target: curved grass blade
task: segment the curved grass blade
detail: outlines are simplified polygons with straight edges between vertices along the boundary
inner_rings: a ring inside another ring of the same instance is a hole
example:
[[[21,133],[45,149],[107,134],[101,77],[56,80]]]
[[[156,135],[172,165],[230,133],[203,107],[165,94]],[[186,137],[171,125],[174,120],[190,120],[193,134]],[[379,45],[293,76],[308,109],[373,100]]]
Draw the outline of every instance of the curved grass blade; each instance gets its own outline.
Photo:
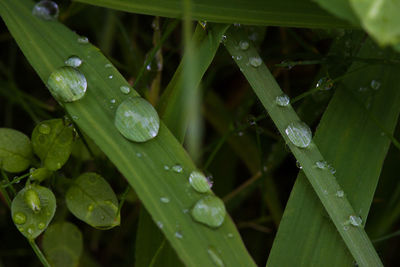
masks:
[[[250,1],[230,0],[228,6],[226,1],[222,0],[204,0],[200,1],[193,1],[192,6],[192,18],[195,20],[204,20],[208,22],[227,23],[238,23],[256,25],[319,28],[352,27],[349,23],[343,20],[339,19],[320,8],[318,5],[308,0],[254,0]],[[152,0],[143,1],[137,0],[75,0],[79,2],[115,9],[127,12],[176,18],[183,18],[183,1],[174,1]]]
[[[227,34],[226,47],[233,57],[269,114],[294,155],[300,163],[307,178],[341,236],[358,264],[362,266],[383,266],[367,235],[362,227],[348,226],[346,227],[349,217],[357,214],[346,197],[337,197],[335,193],[342,190],[333,174],[328,170],[322,171],[315,167],[315,162],[324,160],[316,144],[313,141],[305,150],[294,146],[288,138],[285,132],[286,127],[292,122],[299,121],[297,114],[290,106],[283,108],[276,105],[275,98],[283,93],[273,77],[264,64],[259,64],[257,68],[248,63],[252,59],[261,59],[253,46],[246,50],[239,49],[238,45],[241,40],[247,40],[247,35],[239,29],[230,29]],[[241,60],[236,60],[238,55]],[[290,236],[286,236],[292,240]]]
[[[159,221],[163,223],[163,232],[174,248],[185,265],[192,266],[211,266],[215,263],[208,253],[209,246],[217,248],[225,265],[255,266],[254,262],[248,254],[232,221],[228,216],[220,229],[215,230],[194,222],[189,215],[183,212],[192,207],[201,196],[191,190],[187,180],[188,175],[195,167],[192,161],[179,143],[169,131],[165,125],[161,124],[159,134],[154,140],[141,144],[133,143],[123,138],[114,126],[114,114],[116,106],[110,104],[110,99],[115,99],[116,105],[128,96],[121,93],[119,89],[121,85],[129,85],[114,67],[108,67],[109,61],[101,54],[97,48],[89,44],[81,44],[77,42],[79,36],[56,21],[44,21],[32,16],[31,12],[34,2],[27,0],[16,1],[6,0],[0,2],[0,13],[7,26],[23,52],[42,80],[46,82],[52,71],[63,65],[65,60],[72,55],[80,56],[84,62],[80,68],[81,72],[86,76],[88,87],[85,97],[79,101],[63,104],[66,110],[80,128],[84,132],[99,146],[131,184],[151,215],[154,221]],[[179,163],[183,168],[183,173],[168,172],[164,170],[164,164],[170,166]],[[167,204],[159,201],[161,197],[168,197],[171,201]],[[181,232],[182,238],[176,236],[177,231]],[[227,238],[228,234],[233,234],[233,238]],[[137,95],[136,91],[130,94]],[[136,157],[139,152],[141,157]]]

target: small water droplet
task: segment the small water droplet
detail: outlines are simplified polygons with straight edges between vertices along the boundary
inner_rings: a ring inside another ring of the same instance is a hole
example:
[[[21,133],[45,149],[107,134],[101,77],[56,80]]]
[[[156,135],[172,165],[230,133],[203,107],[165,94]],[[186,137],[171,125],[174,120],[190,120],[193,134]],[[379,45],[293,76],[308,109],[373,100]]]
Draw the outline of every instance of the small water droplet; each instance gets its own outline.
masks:
[[[50,133],[51,132],[51,128],[48,124],[44,123],[43,123],[41,124],[40,124],[38,129],[41,134],[46,134],[46,135]]]
[[[78,43],[81,44],[88,44],[89,42],[88,38],[85,36],[79,36],[77,40]]]
[[[120,91],[124,94],[129,94],[131,90],[129,86],[124,86],[126,85],[120,87]]]
[[[362,221],[361,217],[353,215],[352,214],[349,218],[349,220],[350,224],[354,226],[359,227],[362,225]]]
[[[48,79],[48,85],[50,90],[54,97],[64,102],[72,102],[81,99],[85,95],[87,87],[87,82],[85,76],[78,70],[74,68],[68,66],[66,67],[62,67],[52,72]]]
[[[111,104],[115,104],[116,102],[116,100],[115,99],[111,99],[110,102]]]
[[[249,47],[249,42],[245,40],[241,40],[239,43],[239,46],[241,50],[247,50]]]
[[[299,121],[295,121],[297,122],[293,122],[288,125],[285,131],[290,141],[296,146],[301,148],[305,148],[309,146],[311,142],[312,138],[312,134],[311,130],[308,126],[308,125],[303,122]]]
[[[195,190],[198,192],[203,193],[210,191],[210,184],[204,174],[198,171],[192,171],[189,177],[189,182],[190,184],[193,188]]]
[[[233,238],[234,236],[232,233],[228,233],[227,236],[229,238]]]
[[[224,33],[221,37],[221,41],[219,42],[224,43],[225,43],[227,39],[227,37]]]
[[[138,97],[133,98],[129,98],[122,102],[118,107],[116,111],[115,120],[115,126],[123,136],[132,141],[139,142],[145,142],[157,136],[159,130],[160,124],[159,116],[153,106],[148,102],[142,98]]]
[[[140,158],[142,157],[142,154],[139,152],[137,152],[136,155],[139,159]]]
[[[226,210],[224,204],[222,200],[215,196],[210,195],[203,198],[198,201],[193,208],[191,212],[192,217],[196,221],[207,225],[211,227],[217,227],[221,226],[224,221],[226,214]]]
[[[350,228],[346,225],[344,227],[343,225],[343,230],[346,231]]]
[[[262,63],[262,59],[259,57],[252,57],[249,59],[249,63],[254,67],[259,67]]]
[[[183,234],[181,232],[177,231],[175,233],[175,237],[179,239],[182,239],[183,238]]]
[[[317,161],[315,164],[316,167],[320,169],[325,170],[328,168],[328,163],[325,161]]]
[[[77,56],[72,56],[70,57],[65,61],[65,65],[76,68],[80,66],[81,66],[82,62],[82,60]]]
[[[27,229],[27,233],[30,235],[34,234],[33,233],[33,231],[32,227],[28,227]]]
[[[40,199],[38,193],[33,189],[27,189],[24,194],[24,200],[25,202],[32,211],[36,213],[40,211],[41,209],[40,204]]]
[[[106,68],[111,68],[112,66],[112,64],[108,63],[103,66]]]
[[[91,204],[87,206],[89,207],[86,209],[90,212],[92,212],[94,210],[94,206],[95,205]]]
[[[172,166],[171,170],[172,168],[172,172],[173,171],[177,173],[182,173],[183,171],[183,167],[181,165],[177,164],[177,165]]]
[[[223,261],[216,251],[215,252],[214,248],[210,247],[207,250],[207,251],[210,257],[215,264],[215,265],[219,267],[223,267],[225,266]]]
[[[324,78],[319,79],[316,85],[316,89],[317,88],[320,90],[324,90],[326,91],[331,89],[334,85],[333,81],[331,81],[333,80],[327,77],[322,77]]]
[[[340,198],[344,197],[344,191],[343,190],[339,190],[336,192],[336,196]]]
[[[243,58],[241,57],[243,56],[239,55],[237,57],[236,55],[236,60],[239,61]]]
[[[109,75],[108,77],[109,79],[113,79],[113,75]]]
[[[170,170],[170,167],[166,165],[164,165],[164,170]]]
[[[296,160],[296,164],[297,168],[301,169],[299,170],[303,169],[303,168],[300,163],[300,162]]]
[[[207,26],[207,21],[200,21],[198,22],[205,31]]]
[[[239,23],[234,23],[234,27],[241,27],[241,24]]]
[[[157,221],[156,223],[159,229],[162,229],[163,227],[163,223],[161,221]]]
[[[166,197],[161,197],[160,200],[162,203],[169,203],[170,201],[170,199]]]
[[[283,107],[287,107],[288,106],[290,102],[290,98],[286,94],[282,94],[282,95],[276,97],[275,99],[275,103],[279,106]]]
[[[43,230],[46,226],[46,224],[42,222],[41,221],[38,225],[38,229]]]
[[[47,0],[43,0],[37,3],[36,3],[32,10],[32,14],[35,16],[45,20],[55,20],[58,18],[59,12],[59,8],[57,4],[55,2]]]
[[[330,174],[335,174],[336,173],[336,169],[331,165],[329,163],[328,168],[328,170],[332,173]]]
[[[13,217],[13,219],[15,223],[20,225],[25,223],[27,218],[25,214],[21,212],[16,212]]]
[[[381,86],[381,82],[377,80],[372,80],[370,84],[371,88],[375,90],[379,90],[380,86]]]

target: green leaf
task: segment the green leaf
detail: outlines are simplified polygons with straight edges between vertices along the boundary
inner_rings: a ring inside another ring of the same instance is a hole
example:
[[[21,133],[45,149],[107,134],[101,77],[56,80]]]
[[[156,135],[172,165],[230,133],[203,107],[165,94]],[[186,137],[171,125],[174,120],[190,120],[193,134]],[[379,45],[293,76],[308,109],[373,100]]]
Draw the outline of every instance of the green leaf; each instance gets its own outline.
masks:
[[[37,154],[42,161],[42,164],[48,169],[54,171],[59,169],[65,164],[69,157],[71,153],[74,136],[72,126],[66,125],[62,119],[53,119],[39,123],[34,129],[32,133],[32,143],[34,152]]]
[[[119,225],[120,223],[120,217],[117,213],[118,209],[118,201],[116,196],[111,187],[105,179],[96,173],[84,173],[77,178],[68,190],[66,194],[66,203],[68,208],[76,217],[94,227],[100,229],[109,229]]]
[[[291,27],[327,28],[338,27],[349,27],[348,23],[333,16],[318,7],[318,5],[308,0],[271,0],[267,1],[261,0],[253,0],[249,1],[233,0],[229,1],[229,5],[225,0],[204,0],[200,2],[196,1],[192,1],[192,18],[196,20],[204,20],[209,22],[228,23],[239,23],[257,25],[286,26]],[[183,18],[183,1],[173,1],[151,0],[144,1],[136,0],[76,0],[80,2],[110,8],[128,12],[159,16],[178,18]]]
[[[14,223],[20,232],[28,239],[34,239],[38,236],[45,230],[55,214],[56,206],[56,200],[54,194],[48,188],[33,184],[32,185],[28,185],[20,191],[18,193],[12,202],[11,209],[11,213]]]
[[[327,0],[312,0],[328,11],[341,18],[349,21],[354,25],[358,25],[360,24],[359,20],[353,10],[349,1],[347,0],[337,0],[333,1]]]
[[[69,222],[61,222],[50,225],[44,234],[42,244],[43,250],[51,266],[58,267],[73,267],[78,266],[79,261],[83,250],[83,241],[82,234],[78,227],[73,224]]]
[[[25,170],[29,167],[33,155],[31,143],[28,137],[24,134],[18,131],[12,129],[4,128],[0,128],[0,167],[6,171],[13,173],[21,172]]]
[[[381,45],[399,45],[400,41],[400,18],[397,13],[400,9],[400,2],[395,0],[349,0],[355,12],[359,18],[364,29]]]
[[[191,208],[201,196],[197,193],[191,190],[187,179],[190,172],[196,169],[194,164],[180,144],[169,131],[165,125],[161,123],[158,136],[151,141],[139,144],[128,141],[118,132],[114,125],[115,106],[110,105],[110,100],[115,99],[117,104],[129,96],[120,92],[119,88],[123,85],[129,85],[119,72],[113,67],[106,67],[110,63],[92,44],[81,44],[77,42],[79,36],[56,21],[44,21],[32,16],[31,11],[34,3],[28,0],[14,1],[10,0],[2,0],[0,4],[0,13],[12,35],[27,58],[41,79],[46,83],[50,74],[59,67],[64,65],[64,61],[72,55],[76,55],[85,61],[79,69],[86,77],[88,84],[87,92],[81,100],[64,104],[66,111],[70,114],[77,126],[93,140],[115,165],[131,185],[146,208],[152,216],[153,220],[162,222],[164,226],[162,231],[186,266],[212,266],[213,262],[207,250],[211,246],[218,248],[221,258],[227,266],[237,265],[248,266],[255,266],[254,262],[248,253],[232,220],[227,216],[222,226],[215,230],[194,222],[190,215],[181,211]],[[163,170],[165,165],[170,166],[179,163],[183,169],[181,173]],[[170,201],[167,205],[160,202],[160,197],[169,197]],[[184,234],[182,239],[176,238],[175,234],[178,229]],[[129,95],[139,95],[133,89]],[[113,79],[108,79],[109,75],[113,75]],[[138,159],[137,153],[143,156]],[[228,234],[233,238],[226,238]]]
[[[50,176],[54,173],[46,168],[37,168],[39,169],[34,169],[34,170],[30,172],[30,176],[29,177],[31,180],[39,182],[39,183],[50,177]]]
[[[227,34],[226,46],[255,92],[294,155],[299,162],[308,180],[338,231],[345,242],[347,247],[353,256],[360,265],[365,265],[370,264],[374,266],[383,266],[378,256],[362,226],[347,226],[350,216],[355,216],[358,214],[351,205],[346,197],[336,197],[337,192],[342,190],[335,177],[330,170],[326,169],[322,170],[315,167],[315,162],[324,160],[317,146],[313,141],[305,148],[301,148],[292,143],[287,134],[287,127],[293,122],[301,121],[291,106],[281,107],[276,104],[276,97],[281,96],[283,93],[273,77],[261,60],[253,45],[246,50],[236,48],[243,39],[249,41],[245,32],[239,29],[231,29]],[[331,145],[336,143],[332,141]]]

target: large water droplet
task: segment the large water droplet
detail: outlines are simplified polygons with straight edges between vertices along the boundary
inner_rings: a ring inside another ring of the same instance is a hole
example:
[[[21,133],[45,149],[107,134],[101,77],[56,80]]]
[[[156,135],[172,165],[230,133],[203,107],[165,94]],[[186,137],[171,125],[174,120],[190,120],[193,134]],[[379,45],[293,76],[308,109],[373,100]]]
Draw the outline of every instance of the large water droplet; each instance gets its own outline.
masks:
[[[351,225],[358,227],[362,225],[362,221],[361,217],[353,215],[352,215],[349,217],[349,221]]]
[[[81,66],[82,62],[82,58],[81,60],[78,56],[73,56],[69,57],[65,62],[65,65],[76,68],[80,66]]]
[[[122,86],[121,85],[120,90],[123,94],[129,94],[131,90],[129,86]]]
[[[370,84],[370,85],[372,89],[377,90],[379,89],[381,85],[380,81],[374,80],[372,80]]]
[[[210,191],[210,184],[204,174],[198,171],[192,171],[189,177],[189,182],[192,187],[198,192],[203,193]]]
[[[191,214],[195,221],[205,224],[211,227],[217,227],[221,226],[225,219],[226,211],[223,201],[217,197],[209,195],[203,198],[198,201],[192,209]]]
[[[262,59],[259,57],[251,57],[249,60],[250,64],[254,67],[259,67],[262,63]]]
[[[25,223],[27,218],[25,214],[21,212],[16,212],[13,217],[13,219],[16,224],[20,224],[20,225]]]
[[[210,257],[215,264],[215,265],[219,267],[223,267],[225,266],[223,261],[216,251],[211,247],[210,246],[207,250],[208,253]]]
[[[46,134],[46,135],[50,133],[51,132],[51,128],[48,124],[44,123],[43,123],[41,124],[40,124],[38,129],[41,134]]]
[[[312,134],[311,130],[308,126],[308,125],[303,122],[299,121],[295,122],[293,122],[288,125],[285,131],[290,141],[296,146],[301,148],[305,148],[308,147],[311,142],[312,138]]]
[[[249,42],[244,40],[241,40],[239,43],[239,45],[240,49],[245,50],[247,50],[249,47]]]
[[[286,94],[282,94],[282,95],[276,97],[275,101],[278,106],[284,107],[288,106],[290,102],[290,98]]]
[[[57,3],[47,0],[43,0],[37,3],[36,3],[32,10],[32,14],[35,16],[45,20],[56,20],[58,17],[59,13],[59,9]]]
[[[74,68],[68,66],[66,67],[62,67],[56,70],[49,76],[48,81],[48,85],[50,90],[54,97],[64,102],[72,102],[81,99],[85,95],[87,87],[87,82],[85,76],[78,70]]]
[[[157,136],[159,129],[160,124],[159,117],[156,111],[152,105],[144,99],[139,97],[127,99],[121,103],[118,107],[116,111],[115,122],[114,121],[116,127],[123,136],[130,140],[137,142],[144,142],[149,140]]]

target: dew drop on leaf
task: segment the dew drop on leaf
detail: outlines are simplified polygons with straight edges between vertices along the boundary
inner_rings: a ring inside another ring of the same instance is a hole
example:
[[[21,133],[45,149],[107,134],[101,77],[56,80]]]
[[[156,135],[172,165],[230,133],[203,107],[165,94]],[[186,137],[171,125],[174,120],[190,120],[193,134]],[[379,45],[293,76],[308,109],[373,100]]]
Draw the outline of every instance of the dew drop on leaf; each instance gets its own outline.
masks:
[[[45,134],[49,134],[51,131],[51,127],[45,123],[41,123],[43,124],[40,124],[38,129],[40,133]]]
[[[371,88],[375,90],[379,90],[379,89],[381,85],[381,83],[377,80],[372,80],[370,84]]]
[[[35,16],[45,20],[55,20],[58,18],[59,12],[59,8],[57,4],[55,2],[47,0],[43,0],[37,3],[36,3],[32,10],[32,14]]]
[[[245,50],[247,50],[249,47],[249,42],[244,40],[241,40],[239,43],[239,45],[240,49]]]
[[[301,148],[305,148],[308,147],[311,142],[312,138],[312,134],[311,130],[308,126],[308,125],[303,122],[299,121],[295,122],[293,122],[289,124],[285,130],[285,132],[287,135],[289,139],[293,144],[294,145]]]
[[[80,66],[81,66],[82,62],[83,62],[82,59],[81,59],[77,56],[72,56],[70,57],[65,61],[65,65],[76,68]]]
[[[181,232],[177,231],[175,233],[175,237],[179,239],[182,239],[183,238],[183,234]]]
[[[66,67],[62,67],[54,71],[49,77],[47,82],[50,90],[54,97],[64,102],[72,102],[81,99],[85,95],[87,87],[87,82],[85,76],[78,70],[74,68],[68,66]]]
[[[282,95],[276,97],[275,99],[275,103],[279,106],[284,107],[288,106],[290,102],[290,98],[286,94],[282,94]]]
[[[89,42],[88,38],[85,36],[80,36],[79,38],[78,36],[77,42],[80,44],[88,44]]]
[[[182,173],[183,171],[183,167],[181,165],[177,164],[171,167],[172,171],[173,171],[177,173]]]
[[[344,197],[344,191],[343,190],[339,190],[336,192],[336,196],[340,198]]]
[[[129,98],[122,102],[118,107],[116,111],[115,122],[115,126],[124,137],[132,141],[139,142],[145,142],[157,136],[159,130],[160,124],[159,117],[157,112],[151,104],[144,99],[139,97]]]
[[[13,217],[13,219],[15,223],[20,225],[25,223],[26,221],[26,215],[24,213],[20,212],[16,212]]]
[[[329,90],[334,86],[333,80],[327,77],[322,77],[324,78],[319,79],[316,85],[316,89],[317,88],[320,90],[328,91]]]
[[[223,267],[225,266],[223,261],[216,251],[215,250],[214,248],[210,247],[207,250],[208,254],[212,260],[215,264],[215,265],[219,267]]]
[[[46,224],[42,222],[41,221],[38,225],[38,229],[42,230],[43,229],[46,227]]]
[[[24,199],[26,204],[32,211],[36,213],[40,211],[41,210],[40,203],[40,199],[38,193],[33,189],[28,188],[25,192],[24,195]]]
[[[262,59],[259,57],[251,57],[249,60],[250,64],[254,67],[259,67],[262,63]]]
[[[362,225],[362,219],[358,216],[352,215],[349,217],[349,221],[351,225],[358,227]]]
[[[170,199],[166,197],[161,197],[160,200],[162,203],[169,203],[170,201]]]
[[[210,191],[211,184],[210,183],[207,179],[204,174],[198,171],[192,171],[189,177],[189,182],[190,184],[193,188],[195,190],[198,192],[203,193]]]
[[[124,86],[126,85],[120,87],[120,91],[124,94],[129,94],[131,90],[129,86]]]
[[[198,201],[193,208],[191,212],[192,217],[196,221],[207,225],[215,228],[221,226],[224,221],[226,214],[226,210],[224,204],[222,200],[215,196],[210,195],[203,198]]]

